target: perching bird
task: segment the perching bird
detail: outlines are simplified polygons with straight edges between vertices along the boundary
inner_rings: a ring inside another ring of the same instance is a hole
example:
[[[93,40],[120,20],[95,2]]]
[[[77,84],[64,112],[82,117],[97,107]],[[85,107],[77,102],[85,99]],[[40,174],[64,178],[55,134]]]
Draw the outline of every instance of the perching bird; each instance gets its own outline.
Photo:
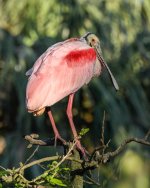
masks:
[[[37,60],[33,66],[26,74],[29,78],[27,85],[26,94],[26,104],[28,111],[33,113],[36,116],[43,114],[47,107],[47,112],[52,125],[53,130],[55,135],[55,141],[58,139],[65,142],[61,137],[56,127],[52,114],[50,107],[68,95],[69,97],[67,109],[67,114],[72,132],[76,140],[78,136],[74,125],[72,111],[72,107],[73,103],[74,95],[83,85],[88,84],[91,79],[96,76],[99,76],[105,66],[108,71],[110,76],[116,90],[119,89],[118,85],[110,70],[104,60],[102,55],[99,38],[96,35],[91,33],[86,33],[83,37],[79,38],[72,38],[55,44],[48,48],[46,52],[41,55]],[[81,145],[79,140],[77,140],[77,147],[85,156],[85,150]]]

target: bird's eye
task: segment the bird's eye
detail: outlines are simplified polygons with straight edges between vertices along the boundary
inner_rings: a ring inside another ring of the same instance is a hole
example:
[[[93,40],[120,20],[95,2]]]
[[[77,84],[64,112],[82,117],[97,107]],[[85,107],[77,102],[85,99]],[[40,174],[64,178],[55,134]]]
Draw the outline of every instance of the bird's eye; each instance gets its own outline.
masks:
[[[95,39],[93,37],[92,42],[95,42]]]

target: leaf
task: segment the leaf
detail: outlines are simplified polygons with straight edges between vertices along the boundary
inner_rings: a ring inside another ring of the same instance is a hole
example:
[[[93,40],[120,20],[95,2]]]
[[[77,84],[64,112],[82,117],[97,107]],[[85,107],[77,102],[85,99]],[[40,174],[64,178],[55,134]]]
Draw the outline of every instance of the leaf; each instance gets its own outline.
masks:
[[[56,166],[58,163],[57,161],[53,161],[52,164],[48,164],[47,166],[48,168],[52,168]]]
[[[66,171],[70,171],[70,168],[62,168],[62,170]]]
[[[54,166],[55,166],[59,163],[57,161],[53,161],[52,164]]]
[[[82,128],[79,134],[81,136],[85,135],[89,130],[89,128]]]
[[[52,178],[51,177],[50,182],[52,185],[56,185],[64,187],[68,186],[62,182],[62,180],[56,178]]]
[[[24,186],[20,184],[16,183],[15,186],[15,188],[23,188]]]
[[[48,172],[44,172],[41,177],[44,178],[47,176],[48,176]]]
[[[1,177],[8,174],[9,173],[5,170],[0,170],[0,177]]]

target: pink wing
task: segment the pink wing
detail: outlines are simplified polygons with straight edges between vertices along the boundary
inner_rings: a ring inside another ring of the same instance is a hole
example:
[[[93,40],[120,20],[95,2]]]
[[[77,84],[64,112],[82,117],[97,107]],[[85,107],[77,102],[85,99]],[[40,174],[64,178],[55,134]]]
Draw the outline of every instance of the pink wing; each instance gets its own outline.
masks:
[[[33,67],[27,74],[30,74],[29,80],[27,85],[26,96],[27,107],[29,111],[34,111],[44,108],[42,107],[50,106],[54,104],[63,98],[70,94],[75,92],[85,84],[87,84],[95,74],[94,69],[96,61],[96,54],[95,50],[83,42],[78,39],[71,39],[60,43],[58,43],[47,50],[36,62]]]

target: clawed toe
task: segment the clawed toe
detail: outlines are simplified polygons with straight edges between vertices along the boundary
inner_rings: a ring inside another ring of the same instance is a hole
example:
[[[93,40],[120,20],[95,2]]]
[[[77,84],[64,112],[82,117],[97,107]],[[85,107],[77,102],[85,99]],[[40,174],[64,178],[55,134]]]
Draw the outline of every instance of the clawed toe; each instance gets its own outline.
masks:
[[[59,135],[55,135],[54,147],[55,146],[57,146],[57,144],[61,144],[66,145],[66,141]]]
[[[88,155],[89,155],[87,150],[86,152],[86,150],[81,144],[79,140],[78,139],[76,144],[77,150],[79,150],[80,151],[84,159],[87,160],[88,159]]]

